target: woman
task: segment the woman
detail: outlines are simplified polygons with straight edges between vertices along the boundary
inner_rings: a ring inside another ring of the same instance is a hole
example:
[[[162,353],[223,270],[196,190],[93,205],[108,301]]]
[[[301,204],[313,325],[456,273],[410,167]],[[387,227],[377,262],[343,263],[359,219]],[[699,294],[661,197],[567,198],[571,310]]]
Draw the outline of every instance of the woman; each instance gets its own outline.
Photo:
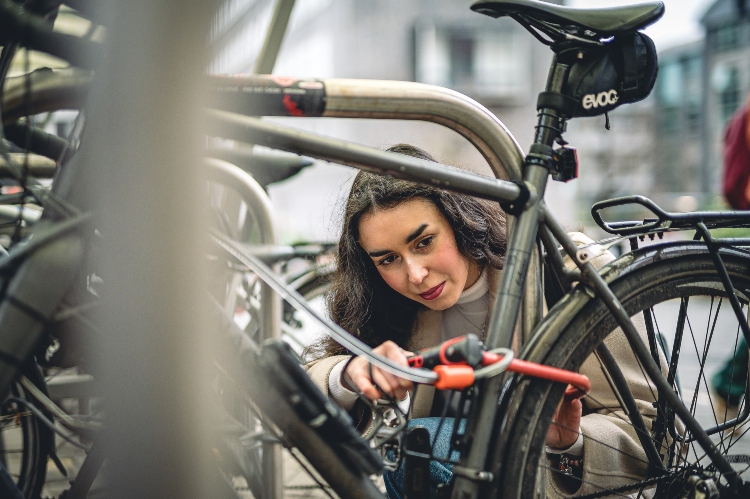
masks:
[[[338,249],[338,271],[332,282],[329,298],[329,309],[332,320],[355,334],[378,353],[402,365],[407,365],[407,357],[413,352],[468,333],[484,338],[502,267],[506,246],[505,218],[498,204],[406,181],[360,172],[355,179],[345,209],[342,233]],[[410,382],[369,365],[365,357],[353,357],[330,338],[317,347],[320,359],[307,365],[308,372],[318,386],[344,408],[351,411],[360,427],[368,421],[354,391],[347,388],[351,384],[373,401],[387,395],[406,401],[413,387]],[[577,400],[563,402],[548,433],[546,443],[553,462],[560,459],[555,454],[570,453],[569,465],[579,466],[584,453],[581,429],[582,403]],[[430,387],[422,386],[412,402],[412,416],[434,433],[437,425],[429,418],[439,416],[445,408],[445,401]],[[433,487],[450,480],[452,466],[432,461],[430,470]],[[385,479],[389,497],[400,497],[402,475],[386,473]],[[430,155],[416,147],[402,144],[388,150],[434,161]],[[450,426],[446,426],[437,441],[446,453]],[[553,489],[561,487],[560,494],[570,494],[568,484],[550,483]],[[599,266],[611,259],[611,253],[598,257]],[[591,382],[606,385],[595,372]],[[614,466],[621,466],[621,460],[615,459]],[[638,470],[627,479],[640,476]]]

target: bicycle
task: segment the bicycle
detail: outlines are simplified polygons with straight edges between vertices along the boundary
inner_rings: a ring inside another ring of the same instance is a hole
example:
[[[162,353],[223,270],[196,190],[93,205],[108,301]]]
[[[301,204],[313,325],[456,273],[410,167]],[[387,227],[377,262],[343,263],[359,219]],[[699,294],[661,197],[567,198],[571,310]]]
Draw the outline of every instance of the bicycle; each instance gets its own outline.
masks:
[[[713,240],[709,228],[747,224],[747,214],[699,214],[684,216],[666,213],[651,205],[657,219],[608,227],[628,239],[681,227],[695,227],[705,242],[666,244],[631,252],[607,267],[601,277],[588,262],[596,253],[597,247],[577,248],[537,195],[525,200],[524,188],[541,194],[549,173],[561,165],[554,157],[537,150],[527,161],[524,184],[488,179],[442,167],[296,131],[223,112],[207,113],[221,136],[253,137],[258,143],[441,186],[509,203],[510,209],[523,207],[513,230],[503,280],[487,343],[491,347],[510,345],[520,307],[522,283],[506,277],[526,275],[537,225],[553,272],[563,292],[575,279],[584,281],[561,298],[537,327],[519,357],[571,370],[576,369],[617,323],[632,338],[638,335],[627,315],[651,309],[668,298],[704,294],[732,301],[738,329],[748,336],[747,320],[736,305],[747,306],[747,240]],[[497,377],[478,383],[477,411],[469,418],[466,433],[473,441],[457,475],[453,493],[455,497],[498,494],[508,497],[531,495],[538,491],[544,434],[564,385],[514,375],[506,385]],[[489,113],[459,95],[426,86],[377,82],[307,81],[306,86],[319,92],[304,93],[314,112],[352,116],[426,118],[450,124],[479,147],[495,171],[519,182],[523,157],[508,132]],[[658,495],[671,496],[711,489],[739,496],[746,486],[723,455],[731,451],[710,441],[674,391],[678,376],[665,379],[654,365],[659,355],[658,334],[651,330],[649,347],[634,339],[631,344],[658,389],[660,401],[666,401],[662,414],[672,465],[665,470],[660,456],[648,456],[658,473],[633,486],[636,490],[656,485]],[[328,441],[310,427],[311,416],[341,416],[319,399],[311,412],[302,412],[305,392],[295,386],[306,383],[303,378],[291,380],[292,393],[271,391],[272,401],[264,401],[260,412],[274,416],[274,423],[284,428],[288,442],[297,445],[337,491],[347,497],[370,497],[378,495],[363,470],[371,468],[345,462],[348,450],[330,433]],[[633,31],[660,16],[660,3],[624,9],[571,12],[549,4],[518,2],[495,2],[497,8],[525,8],[517,17],[554,35],[565,33],[564,26],[553,26],[555,20],[595,29],[616,13]],[[537,141],[550,148],[562,129],[562,112],[542,106]],[[269,363],[251,341],[227,323],[241,351],[228,359],[250,360],[269,369]],[[709,454],[714,468],[684,464],[684,456],[675,442],[694,447],[696,438]],[[534,286],[529,286],[522,330],[530,334],[541,314],[541,299]],[[242,362],[231,368],[243,391],[259,397],[252,374],[268,379],[268,372],[258,368],[248,371]],[[217,241],[236,259],[262,274],[264,267],[255,264],[252,253],[218,236]],[[419,382],[435,382],[437,374],[393,366],[372,355],[372,361]],[[616,379],[617,365],[607,359],[605,348],[598,352],[620,395],[627,399],[628,387]],[[549,90],[560,92],[566,70],[562,61],[554,61]],[[738,420],[715,425],[707,431],[714,435],[740,427],[747,415]],[[580,267],[580,272],[564,270],[557,242]],[[687,323],[685,308],[695,299],[679,301],[677,323]],[[675,432],[671,411],[676,411],[689,433]],[[352,351],[368,352],[334,327]],[[246,87],[273,87],[271,79],[244,83]],[[722,282],[722,266],[727,268],[731,287]],[[572,39],[586,45],[597,44],[592,40]],[[296,372],[290,364],[286,372],[293,378]],[[671,354],[670,367],[681,359]],[[642,433],[651,430],[636,422]],[[280,291],[296,297],[279,284]],[[717,255],[725,262],[717,267]],[[445,107],[434,110],[436,101]],[[637,198],[628,202],[648,203]]]
[[[678,298],[678,333],[687,322],[688,295],[704,295],[714,299],[713,322],[719,317],[715,310],[726,300],[732,303],[735,331],[748,335],[745,305],[747,240],[718,240],[711,237],[709,228],[747,225],[748,215],[700,212],[686,216],[666,213],[651,203],[636,197],[616,202],[646,204],[658,218],[619,226],[599,224],[623,238],[661,233],[678,228],[693,228],[704,243],[676,243],[634,251],[606,268],[601,278],[587,264],[595,248],[578,249],[540,200],[532,195],[519,217],[510,247],[520,244],[524,250],[510,250],[505,274],[525,275],[538,219],[539,234],[564,291],[574,278],[584,281],[550,310],[521,354],[522,358],[575,371],[594,349],[621,396],[629,391],[610,356],[598,343],[619,324],[651,381],[660,404],[662,432],[658,445],[642,441],[651,471],[649,479],[621,487],[612,494],[655,488],[657,495],[683,494],[691,490],[719,490],[727,494],[743,494],[743,480],[731,465],[745,460],[744,454],[731,454],[734,433],[725,444],[722,431],[739,428],[748,416],[742,413],[737,420],[714,422],[705,433],[690,413],[700,393],[709,389],[702,371],[710,342],[699,355],[701,372],[688,410],[677,395],[680,340],[672,350],[660,346],[654,317],[662,304]],[[455,483],[454,497],[469,497],[477,491],[519,497],[534,493],[538,486],[538,464],[543,455],[544,434],[563,388],[545,381],[514,378],[500,397],[500,420],[493,418],[502,384],[498,381],[486,381],[478,410],[480,424],[470,420],[466,438],[474,443]],[[458,119],[452,94],[439,101],[433,89],[400,83],[341,80],[295,80],[283,82],[273,77],[265,81],[239,78],[215,79],[221,108],[251,114],[254,102],[238,95],[273,93],[290,96],[304,87],[304,97],[283,104],[262,103],[265,114],[308,116],[425,119],[444,124],[449,123],[477,146],[496,172],[517,179],[520,172],[507,173],[516,163],[487,152],[487,139]],[[520,196],[509,183],[491,183],[449,170],[440,170],[423,163],[390,157],[386,154],[223,112],[209,113],[220,134],[232,138],[248,136],[265,145],[415,181],[429,182],[446,188],[508,203],[512,211]],[[573,11],[536,2],[476,2],[475,8],[512,16],[542,40],[542,33],[554,39],[551,43],[590,44],[591,40],[581,39],[583,26],[593,32],[617,34],[605,11]],[[554,61],[544,101],[540,100],[536,142],[526,160],[525,184],[531,192],[543,192],[549,170],[564,178],[564,161],[554,162],[550,147],[564,129],[565,113],[551,108],[550,93],[561,94],[568,68],[563,60]],[[506,280],[501,284],[500,297],[490,328],[489,347],[510,346],[522,287]],[[619,10],[618,24],[640,27],[660,17],[660,4],[648,4]],[[644,309],[651,350],[639,342],[629,315],[639,316]],[[558,241],[581,268],[580,273],[566,271],[558,255]],[[668,379],[661,374],[657,364],[662,350],[670,359]],[[675,415],[687,426],[688,437],[675,432]],[[695,442],[699,443],[714,465],[704,466]],[[449,109],[427,109],[415,95]],[[538,163],[545,150],[554,167],[546,169]],[[651,434],[643,422],[635,422],[636,433]],[[722,436],[718,450],[707,434]],[[633,405],[624,395],[622,404],[634,414]],[[392,372],[408,377],[404,370],[390,366]],[[689,460],[679,446],[692,448]],[[367,350],[344,344],[356,354]],[[668,440],[667,450],[656,449]],[[387,365],[382,359],[375,359],[380,367]],[[412,381],[421,379],[411,371]],[[704,339],[711,339],[710,328]]]

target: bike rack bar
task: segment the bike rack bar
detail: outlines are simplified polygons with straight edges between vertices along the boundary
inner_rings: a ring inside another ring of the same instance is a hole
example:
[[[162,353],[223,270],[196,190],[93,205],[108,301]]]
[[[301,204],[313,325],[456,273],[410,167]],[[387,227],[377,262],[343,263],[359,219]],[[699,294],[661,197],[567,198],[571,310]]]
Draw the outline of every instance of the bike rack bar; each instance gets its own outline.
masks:
[[[278,241],[273,221],[273,207],[268,196],[260,185],[251,175],[235,165],[223,160],[212,158],[205,158],[204,163],[208,168],[207,176],[211,180],[216,181],[236,191],[247,205],[252,207],[260,244],[276,246]],[[263,473],[267,478],[264,482],[263,499],[281,499],[283,495],[283,459],[281,445],[277,442],[263,442],[263,457],[262,461]],[[265,281],[261,286],[261,294],[260,341],[281,338],[281,299]],[[237,285],[233,285],[227,305],[234,306]]]
[[[501,121],[482,105],[462,94],[446,88],[414,82],[356,79],[303,79],[266,75],[211,75],[206,78],[210,88],[211,107],[251,116],[322,117],[410,120],[426,121],[440,124],[462,135],[482,154],[497,177],[508,180],[520,180],[522,176],[523,153],[519,145]]]
[[[414,82],[348,79],[324,79],[327,100],[323,117],[417,120],[440,124],[462,135],[479,150],[497,177],[509,180],[519,180],[522,176],[523,155],[521,147],[502,122],[482,105],[462,94],[446,88]]]
[[[2,97],[2,118],[3,124],[11,123],[29,114],[36,114],[64,109],[80,109],[83,105],[90,89],[94,76],[92,71],[77,69],[52,70],[43,68],[22,76],[7,79]]]

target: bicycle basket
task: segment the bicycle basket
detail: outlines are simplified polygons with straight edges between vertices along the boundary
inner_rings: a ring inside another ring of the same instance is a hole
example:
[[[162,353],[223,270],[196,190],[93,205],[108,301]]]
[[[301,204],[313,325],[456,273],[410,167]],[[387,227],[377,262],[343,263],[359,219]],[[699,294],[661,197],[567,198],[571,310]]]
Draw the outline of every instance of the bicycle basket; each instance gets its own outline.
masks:
[[[600,115],[613,110],[623,104],[637,102],[647,97],[653,89],[658,70],[657,55],[653,41],[640,31],[616,36],[601,47],[591,50],[580,50],[583,55],[571,68],[567,83],[562,93],[576,100],[577,104],[574,113],[569,117],[588,117]]]

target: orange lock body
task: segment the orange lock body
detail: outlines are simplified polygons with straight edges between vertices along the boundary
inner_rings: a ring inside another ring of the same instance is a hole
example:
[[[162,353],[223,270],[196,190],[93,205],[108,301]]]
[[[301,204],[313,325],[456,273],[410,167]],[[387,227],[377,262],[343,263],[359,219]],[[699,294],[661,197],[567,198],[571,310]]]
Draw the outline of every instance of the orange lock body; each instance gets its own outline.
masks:
[[[462,390],[470,386],[474,383],[475,379],[474,369],[467,365],[438,365],[433,368],[433,371],[438,374],[438,379],[433,386],[440,390]]]

